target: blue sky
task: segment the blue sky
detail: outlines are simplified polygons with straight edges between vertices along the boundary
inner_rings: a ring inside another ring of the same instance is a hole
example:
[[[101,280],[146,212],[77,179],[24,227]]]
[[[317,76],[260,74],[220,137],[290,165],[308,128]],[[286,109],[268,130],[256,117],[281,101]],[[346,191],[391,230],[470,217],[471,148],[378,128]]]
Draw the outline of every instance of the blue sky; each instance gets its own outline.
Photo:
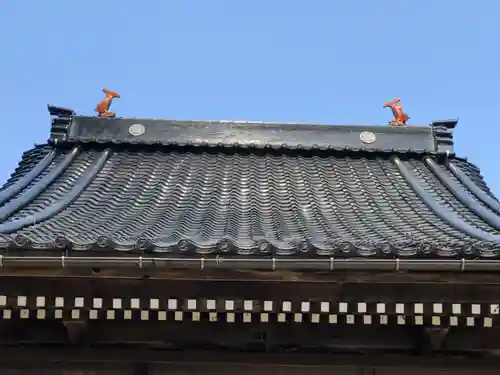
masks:
[[[120,92],[123,97],[112,104],[119,116],[185,119],[225,119],[341,124],[386,124],[391,118],[390,110],[382,108],[383,102],[399,95],[412,124],[426,125],[437,119],[460,118],[455,138],[457,152],[481,167],[483,175],[494,191],[500,195],[500,174],[497,167],[500,144],[500,1],[496,0],[230,0],[3,0],[0,7],[0,108],[2,119],[0,179],[5,180],[15,167],[25,150],[47,139],[49,126],[46,103],[70,107],[82,114],[92,114],[103,87]]]

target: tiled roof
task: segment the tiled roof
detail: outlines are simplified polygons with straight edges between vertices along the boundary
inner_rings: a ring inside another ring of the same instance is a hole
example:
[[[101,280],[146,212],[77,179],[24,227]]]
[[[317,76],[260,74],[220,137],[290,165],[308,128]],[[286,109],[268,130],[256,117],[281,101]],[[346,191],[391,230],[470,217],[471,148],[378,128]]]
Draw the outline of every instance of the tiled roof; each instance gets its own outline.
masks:
[[[207,254],[262,256],[273,254],[277,256],[402,257],[493,257],[500,255],[500,204],[487,187],[476,167],[453,154],[452,129],[457,122],[437,122],[428,127],[339,126],[138,119],[107,119],[76,116],[72,111],[49,107],[54,117],[50,141],[25,153],[18,167],[0,191],[0,246],[10,249],[50,249],[171,253],[196,255]]]

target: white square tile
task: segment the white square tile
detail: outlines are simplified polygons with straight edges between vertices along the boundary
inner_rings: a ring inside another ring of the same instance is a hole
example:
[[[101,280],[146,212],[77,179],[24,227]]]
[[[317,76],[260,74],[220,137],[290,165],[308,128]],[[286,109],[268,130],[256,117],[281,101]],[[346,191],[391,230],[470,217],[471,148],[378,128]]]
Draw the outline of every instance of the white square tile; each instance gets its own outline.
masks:
[[[471,306],[471,310],[472,314],[477,315],[481,314],[481,305],[479,304],[472,304]]]
[[[359,302],[357,305],[358,313],[366,313],[367,311],[367,304],[364,302]]]
[[[167,305],[168,303],[168,309],[171,310],[176,310],[178,306],[177,299],[168,299]]]
[[[273,310],[273,301],[264,301],[264,311],[268,311],[269,312]]]
[[[342,313],[347,313],[348,311],[348,304],[345,302],[340,302],[339,305],[339,312]]]
[[[498,304],[491,304],[490,307],[490,314],[499,314],[500,310],[500,305]]]
[[[422,314],[424,313],[423,309],[424,311],[423,303],[415,303],[414,306],[414,313],[417,314]]]
[[[150,309],[154,310],[158,310],[159,308],[159,299],[155,298],[150,298],[150,304],[149,302]]]
[[[247,311],[252,311],[253,309],[253,301],[251,300],[245,300],[244,303],[244,310]]]
[[[405,307],[403,303],[397,303],[396,306],[395,311],[396,309],[396,314],[401,314],[402,316],[405,312]]]
[[[433,313],[438,314],[442,314],[443,312],[443,307],[442,303],[434,303],[433,306]]]
[[[80,310],[78,309],[72,309],[71,314],[71,318],[76,320],[80,319]]]
[[[187,302],[187,308],[190,310],[195,310],[197,307],[197,301],[194,299],[188,299]]]
[[[212,299],[208,299],[210,300],[207,300],[207,310],[216,310],[216,300]]]
[[[301,302],[301,312],[306,313],[310,311],[310,302],[306,301],[302,301],[304,302]]]
[[[441,324],[441,317],[439,316],[432,316],[431,322],[433,326],[440,326]]]
[[[140,302],[139,298],[131,298],[130,301],[130,308],[133,309],[140,309]]]
[[[17,299],[17,306],[19,307],[23,307],[27,306],[27,297],[25,296],[18,296]]]
[[[321,312],[324,313],[328,313],[330,310],[330,303],[328,302],[321,302],[320,307]]]
[[[112,305],[113,309],[121,309],[122,307],[122,299],[120,298],[113,298]]]
[[[379,314],[385,314],[386,312],[386,304],[384,303],[377,303],[376,307],[378,315]]]
[[[234,300],[226,300],[225,303],[225,310],[228,311],[233,311],[235,308],[235,304]]]
[[[45,307],[46,303],[46,298],[43,296],[37,296],[36,299],[36,307]]]

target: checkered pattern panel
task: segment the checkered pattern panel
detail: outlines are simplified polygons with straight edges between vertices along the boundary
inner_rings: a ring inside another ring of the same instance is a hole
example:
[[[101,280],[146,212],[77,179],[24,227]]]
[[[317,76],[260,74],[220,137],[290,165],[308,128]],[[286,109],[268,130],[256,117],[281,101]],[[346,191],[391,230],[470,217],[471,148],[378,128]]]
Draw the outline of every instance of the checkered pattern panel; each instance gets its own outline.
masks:
[[[133,298],[112,297],[108,298],[92,297],[24,296],[0,296],[0,318],[7,319],[90,319],[121,320],[200,321],[238,323],[262,322],[293,323],[310,323],[382,325],[392,324],[403,325],[449,326],[475,326],[492,327],[500,314],[500,304],[425,302],[400,303],[336,301],[282,301],[260,300],[218,299]]]

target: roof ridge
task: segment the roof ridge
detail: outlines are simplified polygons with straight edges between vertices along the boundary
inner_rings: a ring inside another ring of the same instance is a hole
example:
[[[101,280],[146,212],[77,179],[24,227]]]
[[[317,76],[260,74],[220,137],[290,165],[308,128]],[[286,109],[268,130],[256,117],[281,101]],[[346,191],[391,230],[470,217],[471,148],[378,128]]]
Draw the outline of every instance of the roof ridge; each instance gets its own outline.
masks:
[[[304,122],[282,121],[245,120],[215,119],[181,119],[154,117],[120,117],[110,117],[105,119],[112,120],[133,120],[138,122],[147,120],[162,121],[181,123],[218,123],[241,124],[272,125],[288,125],[311,126],[345,127],[361,127],[394,128],[401,128],[398,126],[390,126],[371,123],[373,124],[336,124],[317,122]],[[102,117],[86,115],[79,115],[73,114],[81,118],[98,119],[102,119]],[[420,128],[428,125],[418,124],[410,124],[403,127],[406,128],[413,128],[417,127]],[[441,121],[437,122],[441,124]]]
[[[79,116],[72,110],[49,105],[49,112],[53,117],[49,142],[55,145],[86,143],[121,145],[134,144],[144,145],[228,147],[235,148],[250,148],[324,150],[374,151],[388,153],[448,153],[453,152],[452,130],[456,124],[455,120],[433,122],[430,127],[420,126],[341,125],[216,120],[177,120],[142,118],[122,118]]]

